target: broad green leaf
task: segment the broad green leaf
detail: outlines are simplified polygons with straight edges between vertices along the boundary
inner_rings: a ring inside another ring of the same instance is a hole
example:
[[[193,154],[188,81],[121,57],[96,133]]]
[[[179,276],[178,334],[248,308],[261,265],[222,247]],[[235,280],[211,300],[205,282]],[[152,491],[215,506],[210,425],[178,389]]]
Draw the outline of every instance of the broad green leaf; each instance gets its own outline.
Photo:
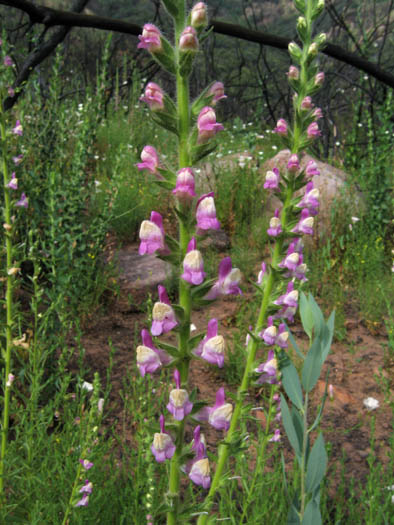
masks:
[[[321,432],[315,441],[310,454],[307,464],[306,484],[306,488],[308,492],[313,492],[320,484],[324,477],[326,471],[327,463],[327,455],[323,435]]]
[[[309,337],[310,341],[312,338],[314,323],[314,318],[312,309],[310,305],[309,301],[306,296],[303,292],[301,292],[299,306],[300,304],[300,314],[303,327]]]
[[[322,342],[322,362],[324,363],[330,350],[333,336],[334,332],[335,318],[335,311],[333,311],[330,315],[329,319],[327,320],[326,325],[324,332],[324,336]]]
[[[280,355],[280,370],[282,374],[282,383],[286,392],[286,393],[292,402],[297,408],[302,409],[303,405],[303,399],[301,386],[297,371],[294,365],[287,355],[282,351]]]
[[[302,521],[302,525],[320,525],[322,524],[322,520],[320,510],[318,505],[314,499],[311,499],[308,503],[305,510],[304,516]]]
[[[325,325],[324,318],[320,308],[312,295],[313,294],[309,294],[309,304],[311,308],[314,320],[314,330],[315,336],[317,336]]]
[[[286,323],[284,323],[287,330],[289,334],[289,339],[291,344],[295,350],[298,356],[303,360],[305,359],[305,355],[302,352],[298,346],[295,340],[295,339]]]
[[[281,407],[282,419],[285,430],[288,438],[297,456],[300,457],[302,448],[302,442],[299,442],[297,433],[294,427],[293,421],[286,401],[282,393],[281,396]]]
[[[319,336],[315,337],[315,338],[310,348],[304,363],[302,371],[302,386],[306,392],[310,392],[315,385],[320,375],[321,371],[322,364],[321,355],[321,340]]]

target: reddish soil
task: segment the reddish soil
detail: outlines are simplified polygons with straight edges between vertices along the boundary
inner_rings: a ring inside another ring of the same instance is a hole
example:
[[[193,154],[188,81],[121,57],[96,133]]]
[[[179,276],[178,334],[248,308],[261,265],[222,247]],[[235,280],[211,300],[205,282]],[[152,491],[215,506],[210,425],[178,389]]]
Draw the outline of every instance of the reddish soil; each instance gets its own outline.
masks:
[[[313,403],[317,405],[324,390],[324,380],[328,366],[330,370],[329,382],[333,385],[334,399],[327,401],[322,424],[326,441],[331,443],[330,465],[334,464],[345,455],[346,476],[360,481],[365,479],[369,468],[367,460],[370,449],[370,426],[372,414],[376,419],[375,442],[375,452],[381,462],[387,464],[390,447],[389,439],[393,431],[392,412],[388,401],[393,399],[393,373],[394,363],[384,359],[384,347],[388,340],[382,328],[375,329],[374,333],[349,309],[346,321],[346,339],[340,342],[334,341],[320,380],[313,394]],[[140,289],[133,294],[133,303],[131,307],[127,298],[131,286],[120,279],[122,285],[120,293],[115,302],[86,328],[82,343],[86,351],[85,360],[92,373],[97,370],[105,381],[109,355],[109,339],[116,349],[111,380],[112,386],[110,401],[111,424],[122,421],[123,404],[119,394],[127,369],[136,375],[134,337],[146,324],[146,315],[140,311],[148,293],[146,289]],[[242,302],[251,300],[253,293],[247,293],[242,297],[227,297],[217,301],[210,308],[195,312],[193,322],[199,331],[205,331],[208,319],[214,317],[219,320],[220,332],[230,342],[234,329],[236,313]],[[224,385],[224,371],[196,360],[192,364],[190,376],[191,387],[198,387],[199,398],[212,402],[219,387]],[[291,325],[292,332],[301,347],[306,347],[307,341],[300,324]],[[380,407],[369,412],[362,403],[368,396],[379,400]],[[204,429],[210,447],[223,435],[213,430]],[[251,392],[250,401],[257,406],[261,405],[260,393],[256,390]],[[290,457],[290,448],[285,437],[280,446],[284,447],[286,457]],[[387,385],[385,398],[383,384]],[[128,438],[132,440],[132,428]],[[260,419],[264,420],[261,412]]]

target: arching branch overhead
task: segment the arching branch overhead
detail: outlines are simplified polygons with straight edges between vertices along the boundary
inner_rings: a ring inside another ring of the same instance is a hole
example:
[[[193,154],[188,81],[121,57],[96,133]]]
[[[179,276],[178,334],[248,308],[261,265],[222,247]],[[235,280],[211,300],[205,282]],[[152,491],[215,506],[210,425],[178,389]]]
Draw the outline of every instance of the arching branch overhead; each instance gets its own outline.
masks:
[[[47,27],[60,26],[65,28],[80,27],[92,28],[117,32],[138,36],[142,31],[141,26],[121,20],[60,10],[34,4],[28,0],[0,0],[0,4],[21,10],[28,15],[32,24],[42,24]],[[256,31],[234,24],[213,20],[211,24],[214,32],[224,35],[281,49],[286,50],[291,40],[264,32]],[[327,43],[322,53],[359,69],[394,89],[394,75],[356,54],[349,52],[334,44]],[[48,49],[34,51],[34,62],[33,67],[38,64],[48,56]],[[32,70],[32,63],[25,69],[28,76]],[[23,80],[17,83],[18,86],[27,79],[25,74]],[[7,101],[8,108],[12,105],[11,99]]]

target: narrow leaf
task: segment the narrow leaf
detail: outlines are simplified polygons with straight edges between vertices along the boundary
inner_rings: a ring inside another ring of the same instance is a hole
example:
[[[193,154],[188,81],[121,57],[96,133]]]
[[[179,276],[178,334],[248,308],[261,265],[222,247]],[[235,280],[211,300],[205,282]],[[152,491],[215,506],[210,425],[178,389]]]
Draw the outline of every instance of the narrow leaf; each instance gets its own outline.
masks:
[[[305,356],[300,349],[297,344],[294,337],[286,323],[284,323],[287,330],[289,334],[289,339],[291,344],[295,350],[298,356],[303,360],[305,359]]]
[[[322,362],[324,363],[330,350],[333,336],[334,332],[335,318],[335,311],[333,311],[330,315],[330,316],[326,323],[326,330],[324,331],[324,335],[322,343]]]
[[[322,364],[321,355],[321,341],[320,337],[315,336],[315,340],[314,340],[305,360],[302,371],[302,386],[306,392],[310,392],[315,385],[320,375],[321,371]]]
[[[326,471],[327,463],[327,455],[323,435],[321,432],[315,441],[311,451],[309,457],[307,465],[306,484],[306,488],[308,492],[313,492],[320,484],[324,477]]]
[[[282,351],[279,358],[280,364],[280,370],[282,374],[282,383],[286,392],[286,393],[292,402],[297,408],[302,409],[303,405],[303,399],[300,381],[298,375],[297,371],[294,365],[287,355]]]
[[[154,342],[157,346],[159,348],[166,351],[169,354],[174,357],[179,357],[179,350],[175,346],[165,343],[161,341],[158,340]]]
[[[314,320],[314,326],[315,336],[319,334],[321,332],[322,328],[325,324],[324,322],[324,318],[320,308],[316,302],[312,294],[309,294],[309,297],[308,297]]]
[[[313,332],[314,320],[313,312],[309,302],[307,298],[303,292],[301,292],[300,299],[300,314],[302,323],[304,330],[307,334],[311,341]]]
[[[281,394],[281,410],[283,425],[285,429],[288,438],[297,456],[300,457],[302,448],[302,443],[299,442],[297,433],[294,427],[293,420],[292,420],[288,406],[283,394]]]
[[[314,499],[311,499],[308,503],[306,508],[302,522],[302,525],[320,525],[322,524],[322,520],[320,510],[318,505]]]

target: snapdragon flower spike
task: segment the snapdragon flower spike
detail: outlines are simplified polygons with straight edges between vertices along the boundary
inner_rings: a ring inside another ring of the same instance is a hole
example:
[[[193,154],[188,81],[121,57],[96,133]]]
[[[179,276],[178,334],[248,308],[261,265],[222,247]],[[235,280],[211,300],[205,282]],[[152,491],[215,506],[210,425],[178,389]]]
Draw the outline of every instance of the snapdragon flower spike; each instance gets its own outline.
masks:
[[[199,2],[192,8],[190,17],[191,19],[191,23],[192,27],[199,29],[204,27],[206,26],[208,22],[207,11],[207,6],[204,2]]]
[[[208,91],[208,95],[213,95],[212,104],[212,105],[216,105],[217,102],[222,99],[227,98],[227,97],[224,93],[224,86],[222,82],[217,81],[210,87]]]
[[[154,253],[156,251],[166,251],[165,241],[165,237],[162,217],[160,213],[153,211],[151,213],[150,220],[144,220],[141,225],[139,235],[141,243],[139,247],[139,254],[141,255]]]
[[[20,120],[17,120],[15,125],[13,129],[12,127],[12,133],[16,135],[21,136],[23,135],[23,129]]]
[[[136,164],[139,170],[147,169],[151,174],[157,174],[157,169],[159,165],[159,160],[158,155],[156,149],[152,146],[148,145],[143,148],[141,155],[141,162]]]
[[[178,323],[176,319],[175,313],[173,309],[169,300],[168,295],[164,286],[158,285],[159,301],[155,303],[152,311],[152,318],[151,335],[158,336],[167,332],[173,329]]]
[[[220,295],[231,295],[229,294],[238,295],[242,295],[242,292],[238,285],[241,279],[241,271],[237,268],[232,268],[232,263],[230,257],[226,257],[220,262],[219,267],[219,278],[205,297],[205,299],[211,300],[215,299]]]
[[[276,189],[280,186],[279,185],[280,176],[278,168],[275,167],[271,170],[267,171],[264,186],[265,189]]]
[[[11,178],[12,179],[8,182],[7,187],[11,189],[16,190],[18,189],[18,180],[16,177],[16,176],[15,172],[12,172]]]
[[[160,433],[155,433],[153,443],[151,446],[151,450],[157,462],[161,463],[167,459],[171,459],[175,452],[176,448],[171,437],[165,430],[165,424],[164,415],[160,415]]]
[[[147,103],[151,111],[159,111],[164,109],[164,94],[160,86],[153,82],[149,82],[146,87],[144,94],[139,100],[143,101]]]
[[[303,208],[301,212],[300,220],[299,221],[296,225],[291,231],[294,233],[299,233],[303,234],[312,235],[313,233],[313,229],[314,219],[307,208]]]
[[[292,172],[296,172],[300,167],[299,159],[297,155],[298,154],[292,154],[289,159],[287,166],[288,171]]]
[[[194,171],[190,167],[185,167],[178,171],[177,174],[176,185],[172,192],[177,198],[181,203],[185,204],[189,202],[196,196],[195,189],[195,178]]]
[[[205,489],[209,488],[211,483],[210,474],[210,470],[209,461],[206,456],[205,447],[198,446],[197,453],[195,458],[192,462],[189,473],[189,478],[197,485],[201,486]]]
[[[267,360],[254,370],[261,375],[257,380],[257,384],[263,384],[265,383],[270,384],[274,384],[278,383],[278,367],[277,362],[274,351],[270,350],[267,357]]]
[[[198,137],[197,142],[202,143],[206,142],[209,138],[213,137],[216,133],[224,129],[223,125],[216,122],[216,116],[215,112],[213,108],[206,105],[200,112],[197,121]]]
[[[301,201],[297,205],[297,207],[302,208],[308,208],[310,215],[314,216],[318,214],[319,202],[320,193],[318,188],[314,188],[314,184],[311,180],[306,186],[305,194]]]
[[[277,345],[282,348],[287,348],[288,346],[287,339],[288,341],[289,334],[284,323],[279,324],[278,334],[275,343]]]
[[[267,327],[260,335],[264,341],[267,345],[271,345],[275,344],[275,342],[277,335],[277,329],[275,325],[273,323],[273,317],[269,316],[267,320]]]
[[[307,178],[311,178],[316,175],[320,175],[320,171],[318,169],[316,162],[313,160],[309,160],[306,166],[305,170],[305,174]]]
[[[24,191],[21,195],[20,199],[15,203],[15,206],[20,207],[28,208],[28,199],[25,194]]]
[[[216,216],[216,209],[214,199],[214,194],[215,193],[211,192],[203,195],[197,200],[196,210],[197,230],[197,234],[200,235],[211,228],[216,230],[220,229],[220,224]]]
[[[262,262],[261,267],[261,269],[258,275],[257,282],[257,284],[261,285],[263,281],[264,276],[266,275],[267,271],[266,263],[264,262]]]
[[[179,43],[179,52],[197,52],[199,45],[199,43],[196,30],[191,26],[187,26],[182,32],[180,36]]]
[[[190,284],[194,285],[198,285],[202,283],[206,275],[204,271],[204,265],[202,256],[200,251],[196,249],[196,241],[194,237],[190,241],[187,248],[187,252],[183,262],[183,273],[181,276],[181,278]]]
[[[274,300],[274,304],[278,305],[282,305],[292,307],[297,307],[298,303],[298,298],[299,294],[298,290],[294,289],[294,285],[293,281],[290,281],[287,286],[287,288],[286,293],[282,295],[275,301]]]
[[[275,133],[282,136],[287,136],[288,132],[288,125],[285,119],[282,118],[278,120],[276,126],[273,131]]]
[[[321,136],[321,132],[319,129],[317,122],[313,122],[308,126],[307,131],[307,135],[309,139],[312,139],[318,136]]]
[[[279,210],[278,207],[275,211],[274,217],[271,218],[269,223],[269,227],[267,230],[268,235],[275,237],[281,234],[283,230],[282,228],[281,221],[279,218]]]
[[[154,54],[154,53],[158,53],[162,51],[161,34],[159,29],[154,25],[150,23],[144,24],[142,35],[138,36],[140,42],[137,47],[138,48],[146,49],[150,52]]]
[[[193,404],[189,399],[188,394],[186,390],[180,388],[180,375],[179,371],[175,368],[174,374],[174,378],[176,385],[176,389],[171,390],[169,397],[169,402],[166,407],[176,420],[180,421],[184,419],[192,410]]]
[[[212,364],[215,364],[222,368],[224,364],[225,344],[224,337],[218,334],[218,322],[216,318],[209,320],[208,324],[207,335],[200,343],[194,353],[198,356]]]

